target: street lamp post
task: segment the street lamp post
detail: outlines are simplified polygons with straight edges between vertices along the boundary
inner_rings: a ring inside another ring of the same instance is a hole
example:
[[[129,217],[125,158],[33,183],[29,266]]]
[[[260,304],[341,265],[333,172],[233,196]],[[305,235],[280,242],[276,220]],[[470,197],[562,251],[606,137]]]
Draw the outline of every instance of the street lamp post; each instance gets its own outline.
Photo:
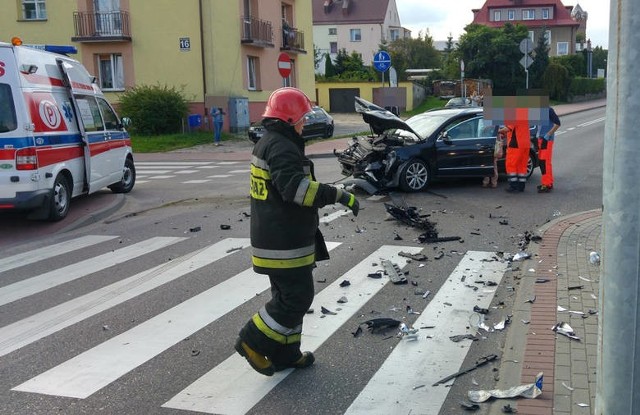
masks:
[[[592,51],[591,42],[589,38],[587,41],[587,72],[588,78],[592,78]]]

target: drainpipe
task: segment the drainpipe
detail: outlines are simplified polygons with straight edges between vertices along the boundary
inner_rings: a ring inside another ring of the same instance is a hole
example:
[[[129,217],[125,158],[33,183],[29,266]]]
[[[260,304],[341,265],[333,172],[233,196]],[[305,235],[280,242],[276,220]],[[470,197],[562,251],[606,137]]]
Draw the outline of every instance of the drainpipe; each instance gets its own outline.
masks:
[[[208,90],[207,85],[206,67],[205,54],[204,36],[203,21],[203,0],[199,0],[199,16],[200,34],[201,56],[201,62],[202,66],[201,73],[202,71],[203,91],[203,102],[205,106],[205,119],[206,117],[206,95]]]

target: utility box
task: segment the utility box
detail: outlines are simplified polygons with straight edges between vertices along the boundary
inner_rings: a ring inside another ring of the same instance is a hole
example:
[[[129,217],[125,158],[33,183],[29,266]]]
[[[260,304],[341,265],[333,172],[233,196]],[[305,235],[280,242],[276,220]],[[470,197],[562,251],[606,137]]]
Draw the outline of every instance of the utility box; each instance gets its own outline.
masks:
[[[247,131],[250,125],[249,116],[249,101],[247,97],[230,97],[228,102],[229,120],[229,129],[231,133],[239,133]]]

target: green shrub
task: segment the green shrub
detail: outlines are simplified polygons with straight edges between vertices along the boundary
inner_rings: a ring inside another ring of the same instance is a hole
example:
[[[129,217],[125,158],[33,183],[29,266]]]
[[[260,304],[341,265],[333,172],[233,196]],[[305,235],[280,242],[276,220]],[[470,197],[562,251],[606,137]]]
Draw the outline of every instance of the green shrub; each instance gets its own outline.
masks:
[[[589,78],[577,77],[572,79],[569,91],[570,96],[579,96],[595,94],[600,94],[606,90],[606,78]]]
[[[561,65],[554,63],[550,63],[544,73],[543,78],[543,84],[548,89],[550,99],[558,101],[566,101],[568,96],[571,80],[568,69]]]
[[[129,128],[132,133],[144,135],[157,135],[181,132],[183,119],[187,116],[188,110],[187,101],[182,92],[172,87],[157,85],[139,85],[129,89],[120,95],[119,110],[121,116],[130,118],[132,122]]]

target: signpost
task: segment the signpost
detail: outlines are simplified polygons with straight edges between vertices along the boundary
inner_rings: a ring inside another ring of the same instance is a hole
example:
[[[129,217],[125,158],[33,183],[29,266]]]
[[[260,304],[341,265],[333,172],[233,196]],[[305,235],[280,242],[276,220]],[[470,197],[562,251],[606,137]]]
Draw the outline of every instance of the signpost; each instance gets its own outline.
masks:
[[[373,65],[374,63],[374,68],[378,71],[382,73],[382,84],[384,87],[384,73],[390,68],[391,64],[391,59],[389,54],[385,51],[382,50],[377,52],[374,56]]]
[[[461,90],[461,94],[462,98],[465,98],[466,96],[466,90],[464,82],[465,71],[465,67],[464,60],[461,59],[460,61],[461,79],[461,85],[460,83]]]
[[[283,78],[287,78],[290,74],[292,69],[292,63],[290,58],[285,52],[279,54],[277,62],[278,70],[280,74]]]
[[[524,67],[526,75],[526,89],[528,89],[528,85],[529,75],[528,68],[533,62],[533,60],[529,54],[529,53],[533,51],[533,43],[530,38],[526,37],[520,42],[519,47],[520,51],[525,55],[519,62]]]

